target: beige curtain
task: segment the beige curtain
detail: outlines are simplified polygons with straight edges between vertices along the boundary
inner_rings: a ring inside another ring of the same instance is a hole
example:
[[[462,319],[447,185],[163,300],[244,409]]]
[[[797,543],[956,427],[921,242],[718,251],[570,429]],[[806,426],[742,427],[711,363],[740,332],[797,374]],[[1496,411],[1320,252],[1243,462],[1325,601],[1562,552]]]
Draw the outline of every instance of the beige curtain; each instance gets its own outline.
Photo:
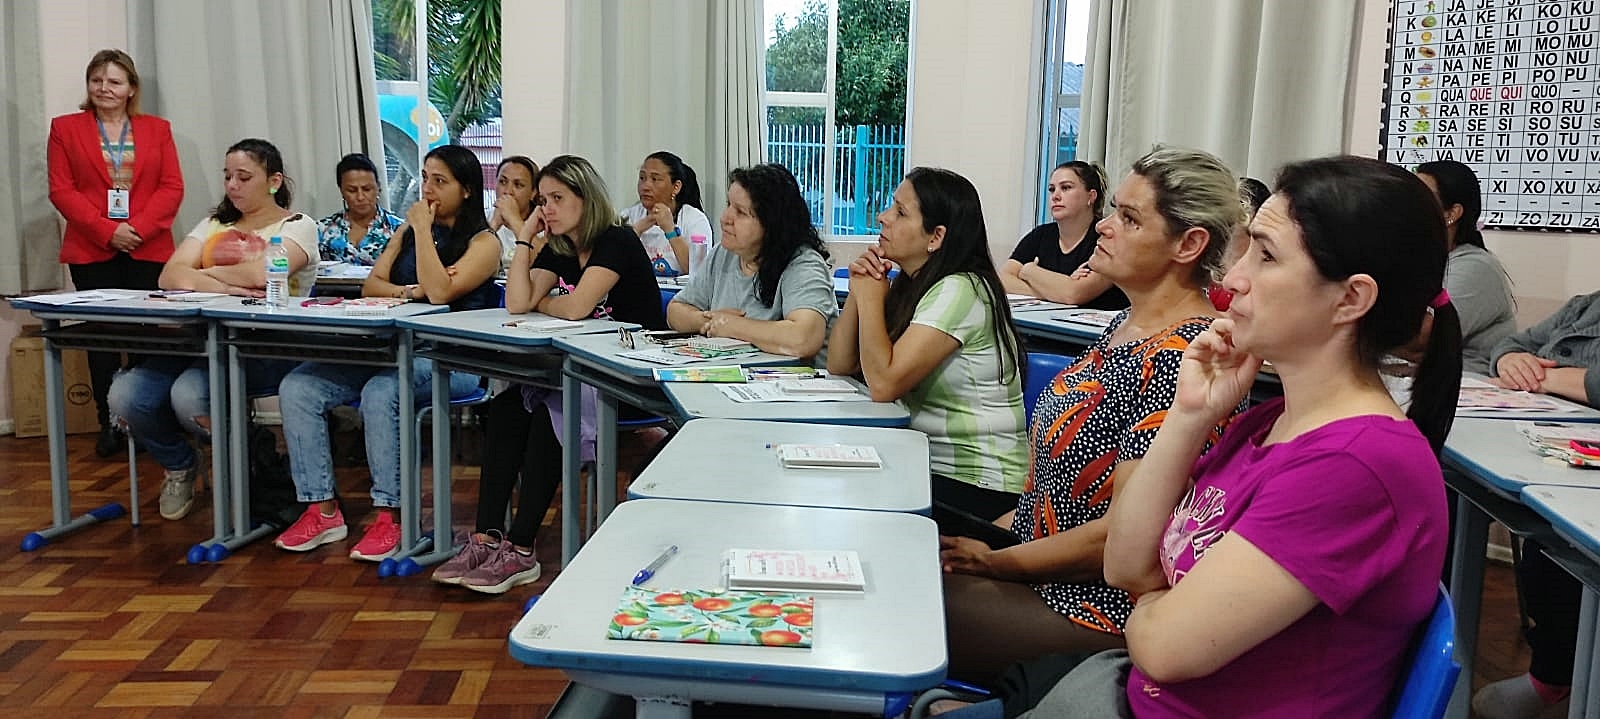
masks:
[[[634,187],[639,163],[647,153],[665,149],[681,156],[697,172],[707,213],[715,222],[725,198],[727,169],[762,161],[765,122],[761,114],[761,51],[762,3],[758,0],[589,0],[569,5],[568,152],[589,158],[609,185],[612,200],[619,210],[636,202]]]
[[[1120,177],[1131,163],[1157,142],[1213,151],[1239,172],[1267,180],[1285,162],[1341,151],[1347,113],[1347,85],[1351,70],[1360,0],[1277,1],[1273,0],[1100,0],[1093,11],[1079,156],[1104,161],[1113,178]]]
[[[204,217],[222,196],[221,168],[226,147],[243,138],[258,137],[271,141],[284,155],[286,173],[293,179],[294,209],[318,218],[342,207],[332,171],[342,154],[361,151],[382,159],[372,54],[370,0],[129,0],[130,50],[141,59],[141,73],[146,80],[145,103],[154,102],[154,111],[171,121],[187,188],[175,229],[180,235]]]
[[[57,260],[62,232],[52,205],[49,201],[46,152],[48,128],[44,107],[38,6],[37,2],[0,2],[0,87],[6,88],[0,95],[0,179],[0,238],[0,296],[63,287],[64,275]]]

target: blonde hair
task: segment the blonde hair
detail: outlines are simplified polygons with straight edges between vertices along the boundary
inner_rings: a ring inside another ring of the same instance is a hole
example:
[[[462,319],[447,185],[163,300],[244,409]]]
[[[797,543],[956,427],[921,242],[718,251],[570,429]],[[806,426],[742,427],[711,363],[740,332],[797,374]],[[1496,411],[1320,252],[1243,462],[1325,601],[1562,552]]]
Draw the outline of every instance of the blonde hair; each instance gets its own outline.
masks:
[[[613,208],[606,185],[590,162],[580,157],[571,155],[560,155],[551,160],[537,175],[536,184],[546,178],[552,179],[567,187],[585,203],[576,228],[567,235],[552,235],[548,237],[549,244],[559,255],[575,255],[588,249],[595,237],[619,222],[618,215]]]
[[[89,82],[96,71],[108,65],[116,65],[127,74],[129,85],[134,91],[127,100],[126,111],[130,117],[140,115],[140,80],[132,58],[120,49],[105,49],[96,53],[89,62],[85,72],[85,84]],[[86,90],[85,98],[79,105],[80,110],[94,110],[92,99]]]
[[[1240,204],[1236,177],[1218,157],[1204,151],[1158,145],[1150,152],[1133,163],[1131,172],[1147,180],[1153,188],[1157,210],[1175,236],[1191,228],[1200,228],[1208,233],[1207,245],[1197,263],[1193,277],[1196,282],[1203,284],[1222,268],[1228,242],[1236,227],[1246,222],[1246,212]]]

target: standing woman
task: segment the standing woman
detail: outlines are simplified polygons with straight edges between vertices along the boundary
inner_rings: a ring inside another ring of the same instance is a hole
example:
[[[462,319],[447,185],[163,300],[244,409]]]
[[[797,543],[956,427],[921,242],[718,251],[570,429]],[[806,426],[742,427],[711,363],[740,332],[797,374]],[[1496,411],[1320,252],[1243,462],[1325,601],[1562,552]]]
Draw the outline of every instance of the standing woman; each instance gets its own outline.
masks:
[[[356,560],[379,561],[395,554],[401,533],[395,515],[403,470],[399,463],[400,434],[414,429],[399,426],[398,369],[306,362],[289,373],[278,387],[284,432],[298,500],[310,504],[300,518],[276,539],[277,547],[300,553],[346,537],[348,530],[334,494],[334,478],[327,412],[359,398],[372,485],[371,498],[378,517],[348,554]],[[484,217],[482,174],[475,155],[459,145],[443,145],[425,155],[422,196],[408,211],[406,220],[377,261],[362,288],[365,297],[387,297],[449,306],[453,312],[493,307],[497,293],[492,280],[499,268],[499,246]],[[428,401],[434,367],[431,360],[413,359],[413,384],[418,402]],[[478,386],[478,377],[464,373],[450,373],[450,396],[465,396]]]
[[[502,248],[502,264],[508,266],[513,256],[517,239],[526,221],[533,215],[538,199],[535,183],[540,168],[530,158],[520,155],[505,157],[498,165],[496,176],[496,201],[494,210],[489,219],[490,229],[495,232]]]
[[[48,142],[49,199],[67,222],[59,259],[69,266],[74,286],[81,290],[110,288],[157,289],[162,267],[175,249],[171,228],[183,196],[183,182],[169,121],[140,112],[140,80],[132,59],[122,50],[106,49],[95,54],[86,68],[87,95],[78,112],[53,119]],[[120,441],[109,417],[107,396],[114,374],[122,362],[116,353],[92,352],[88,355],[93,393],[100,425],[95,451],[102,458],[116,453]]]
[[[535,311],[566,319],[613,319],[655,329],[665,328],[657,286],[645,252],[631,230],[619,224],[602,180],[588,160],[565,154],[554,158],[539,174],[537,188],[543,203],[523,226],[507,276],[506,308],[512,315]],[[523,386],[498,394],[489,407],[484,451],[475,531],[461,551],[434,571],[432,578],[439,583],[460,585],[479,593],[498,594],[539,579],[540,566],[533,552],[534,540],[562,475],[560,393]],[[593,457],[595,394],[588,388],[583,396],[582,453],[586,460]],[[509,528],[503,522],[520,475],[521,483],[517,511]]]
[[[1444,214],[1449,252],[1444,284],[1460,317],[1464,371],[1492,375],[1491,359],[1495,346],[1516,332],[1515,304],[1509,277],[1499,259],[1486,248],[1477,225],[1481,211],[1481,192],[1478,178],[1470,167],[1457,161],[1441,160],[1421,164],[1415,170],[1420,179],[1435,193]]]
[[[1112,281],[1089,270],[1088,263],[1097,245],[1096,224],[1104,215],[1106,181],[1102,171],[1095,165],[1080,160],[1059,164],[1052,172],[1046,189],[1052,221],[1038,226],[1024,237],[1001,268],[1000,275],[1007,292],[1034,296],[1050,301],[1098,309],[1119,310],[1128,307],[1128,298]]]
[[[829,339],[828,370],[835,374],[863,374],[874,402],[904,399],[911,412],[911,427],[928,434],[936,520],[949,516],[951,508],[992,521],[1015,508],[1028,465],[1021,386],[1024,348],[1014,329],[1004,290],[991,260],[978,192],[968,179],[947,170],[920,167],[912,170],[894,192],[891,205],[877,217],[882,227],[881,239],[850,266],[850,295]],[[900,266],[900,275],[891,284],[887,276],[891,264]]]
[[[355,265],[373,266],[403,219],[379,205],[379,184],[377,168],[365,154],[353,153],[343,157],[336,167],[336,178],[345,209],[318,221],[318,246],[321,260],[342,262]]]
[[[688,272],[691,235],[704,235],[710,242],[712,227],[701,206],[701,195],[695,172],[676,155],[667,151],[658,151],[647,156],[639,169],[637,187],[639,202],[627,208],[623,215],[643,244],[657,276],[674,276]]]

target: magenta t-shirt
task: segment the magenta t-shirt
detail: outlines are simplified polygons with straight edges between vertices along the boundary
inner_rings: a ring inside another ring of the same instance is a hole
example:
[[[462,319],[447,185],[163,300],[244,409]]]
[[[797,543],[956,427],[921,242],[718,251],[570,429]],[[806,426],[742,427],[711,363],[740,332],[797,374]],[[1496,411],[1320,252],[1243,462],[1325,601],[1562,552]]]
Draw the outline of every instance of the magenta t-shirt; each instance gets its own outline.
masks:
[[[1264,447],[1260,444],[1284,409],[1280,398],[1237,416],[1216,447],[1196,462],[1194,487],[1176,509],[1162,542],[1161,561],[1169,582],[1175,586],[1221,536],[1234,531],[1266,554],[1311,591],[1322,603],[1301,619],[1207,677],[1162,686],[1133,669],[1126,688],[1134,716],[1144,719],[1168,717],[1375,717],[1384,713],[1413,635],[1436,601],[1448,530],[1445,491],[1439,466],[1427,441],[1411,422],[1373,414],[1338,420],[1280,444]]]

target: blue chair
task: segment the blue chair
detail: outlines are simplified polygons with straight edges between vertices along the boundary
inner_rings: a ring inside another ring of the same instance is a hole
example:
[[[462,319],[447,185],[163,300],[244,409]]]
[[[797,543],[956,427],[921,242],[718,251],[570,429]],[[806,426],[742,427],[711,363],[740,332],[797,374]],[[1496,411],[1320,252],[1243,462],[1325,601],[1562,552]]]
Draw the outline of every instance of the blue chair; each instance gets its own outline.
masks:
[[[1441,585],[1438,599],[1427,623],[1416,641],[1409,666],[1401,683],[1392,719],[1438,719],[1443,717],[1462,667],[1453,658],[1455,622],[1453,610],[1447,590]]]
[[[663,312],[665,313],[668,306],[679,290],[671,290],[663,288],[659,289]]]
[[[1029,352],[1028,357],[1028,365],[1023,400],[1027,419],[1030,423],[1036,402],[1039,396],[1061,371],[1073,363],[1076,358],[1056,354],[1037,352]]]

